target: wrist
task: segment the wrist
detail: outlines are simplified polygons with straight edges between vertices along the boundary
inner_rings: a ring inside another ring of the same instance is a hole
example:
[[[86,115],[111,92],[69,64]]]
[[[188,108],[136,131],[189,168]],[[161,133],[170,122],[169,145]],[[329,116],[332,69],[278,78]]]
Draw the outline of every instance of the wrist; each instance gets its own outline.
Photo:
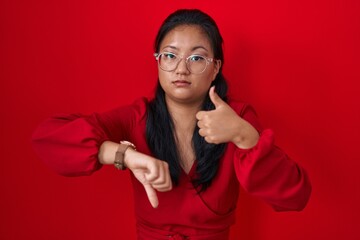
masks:
[[[114,142],[110,141],[104,141],[99,148],[98,159],[101,164],[114,164],[114,156],[119,146],[119,143]]]
[[[233,141],[234,144],[239,148],[244,149],[248,149],[253,148],[257,144],[259,137],[255,137],[250,139],[245,138],[241,138],[242,140]]]
[[[132,149],[134,152],[136,149],[135,145],[127,141],[121,141],[119,146],[116,152],[115,157],[114,166],[119,170],[125,170],[126,168],[125,158],[127,154],[126,153],[130,150]]]
[[[245,149],[249,149],[255,146],[257,143],[259,139],[259,134],[257,130],[253,127],[250,125],[248,126],[242,126],[236,134],[232,141],[238,148]]]
[[[127,168],[129,167],[129,164],[128,164],[131,158],[132,160],[135,153],[136,155],[137,151],[134,148],[130,147],[128,148],[127,149],[124,154],[124,167]]]

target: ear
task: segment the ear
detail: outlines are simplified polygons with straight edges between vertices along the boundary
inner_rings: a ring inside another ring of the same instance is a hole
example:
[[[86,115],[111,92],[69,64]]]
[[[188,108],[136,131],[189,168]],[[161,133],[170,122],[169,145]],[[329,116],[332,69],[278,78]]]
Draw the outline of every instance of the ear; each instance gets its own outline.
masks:
[[[216,77],[220,70],[222,64],[221,60],[215,60],[214,65],[214,70],[213,79],[214,81]]]

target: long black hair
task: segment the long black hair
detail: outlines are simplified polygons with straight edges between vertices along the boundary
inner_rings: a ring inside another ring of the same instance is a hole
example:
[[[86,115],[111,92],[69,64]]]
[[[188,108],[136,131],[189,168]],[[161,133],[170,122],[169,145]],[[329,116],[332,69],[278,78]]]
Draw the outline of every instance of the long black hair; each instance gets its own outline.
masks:
[[[180,159],[174,133],[174,123],[170,114],[169,114],[165,100],[165,93],[158,81],[154,99],[149,103],[147,111],[146,138],[149,146],[154,155],[158,158],[167,162],[169,166],[172,181],[177,185],[181,170]],[[221,61],[223,66],[224,60],[222,45],[223,39],[215,22],[208,14],[196,9],[184,9],[176,11],[167,17],[161,26],[156,37],[154,47],[155,52],[158,52],[161,43],[165,36],[172,30],[178,26],[183,25],[195,25],[200,27],[207,35],[211,45],[214,54],[214,58]],[[201,191],[205,191],[210,185],[218,170],[219,161],[225,150],[226,144],[209,144],[198,134],[199,128],[195,126],[192,141],[197,163],[196,168],[196,177],[193,181],[194,186]],[[217,94],[226,102],[227,84],[223,75],[221,66],[219,71],[215,79],[211,85],[215,87]],[[215,108],[207,94],[202,106],[202,110],[211,110]]]

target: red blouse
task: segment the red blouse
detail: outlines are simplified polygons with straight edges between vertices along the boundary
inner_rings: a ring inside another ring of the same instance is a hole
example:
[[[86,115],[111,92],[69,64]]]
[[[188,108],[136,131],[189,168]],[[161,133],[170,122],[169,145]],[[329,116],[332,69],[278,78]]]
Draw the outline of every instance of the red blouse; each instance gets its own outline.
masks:
[[[229,105],[243,118],[249,122],[261,133],[259,141],[256,146],[251,149],[245,150],[237,148],[234,144],[228,143],[225,153],[220,162],[218,172],[211,185],[206,191],[198,194],[190,181],[195,175],[196,161],[188,174],[182,171],[178,185],[168,192],[158,192],[159,205],[157,209],[152,208],[148,200],[142,184],[132,175],[137,226],[138,239],[196,239],[217,240],[228,239],[230,226],[235,220],[235,210],[239,192],[239,184],[251,194],[263,199],[277,211],[296,210],[303,210],[310,196],[311,186],[307,175],[303,168],[289,158],[284,152],[274,145],[273,131],[269,130],[263,130],[259,124],[254,110],[246,104],[230,101]],[[35,150],[47,165],[60,174],[67,176],[75,176],[88,175],[102,167],[97,158],[99,146],[106,140],[117,142],[121,140],[128,140],[136,145],[137,150],[145,154],[152,155],[146,141],[145,135],[147,99],[143,98],[136,101],[131,105],[122,107],[100,114],[95,113],[89,116],[75,115],[56,116],[45,121],[36,130],[33,135],[33,145]]]

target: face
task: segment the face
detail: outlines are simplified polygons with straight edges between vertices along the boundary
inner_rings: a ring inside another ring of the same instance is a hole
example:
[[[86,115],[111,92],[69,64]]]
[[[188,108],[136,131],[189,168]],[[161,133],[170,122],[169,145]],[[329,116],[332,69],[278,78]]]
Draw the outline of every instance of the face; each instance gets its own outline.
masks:
[[[208,58],[212,58],[214,57],[210,42],[207,36],[199,26],[180,25],[167,33],[160,45],[159,52],[160,53],[166,52],[175,54],[183,58],[178,64],[176,68],[171,72],[165,71],[158,67],[159,79],[161,85],[165,92],[166,102],[173,101],[180,103],[189,103],[201,104],[207,94],[212,82],[219,71],[221,64],[220,60],[214,60],[208,64],[204,72],[197,74],[191,73],[186,66],[186,58],[191,55],[201,55]]]

